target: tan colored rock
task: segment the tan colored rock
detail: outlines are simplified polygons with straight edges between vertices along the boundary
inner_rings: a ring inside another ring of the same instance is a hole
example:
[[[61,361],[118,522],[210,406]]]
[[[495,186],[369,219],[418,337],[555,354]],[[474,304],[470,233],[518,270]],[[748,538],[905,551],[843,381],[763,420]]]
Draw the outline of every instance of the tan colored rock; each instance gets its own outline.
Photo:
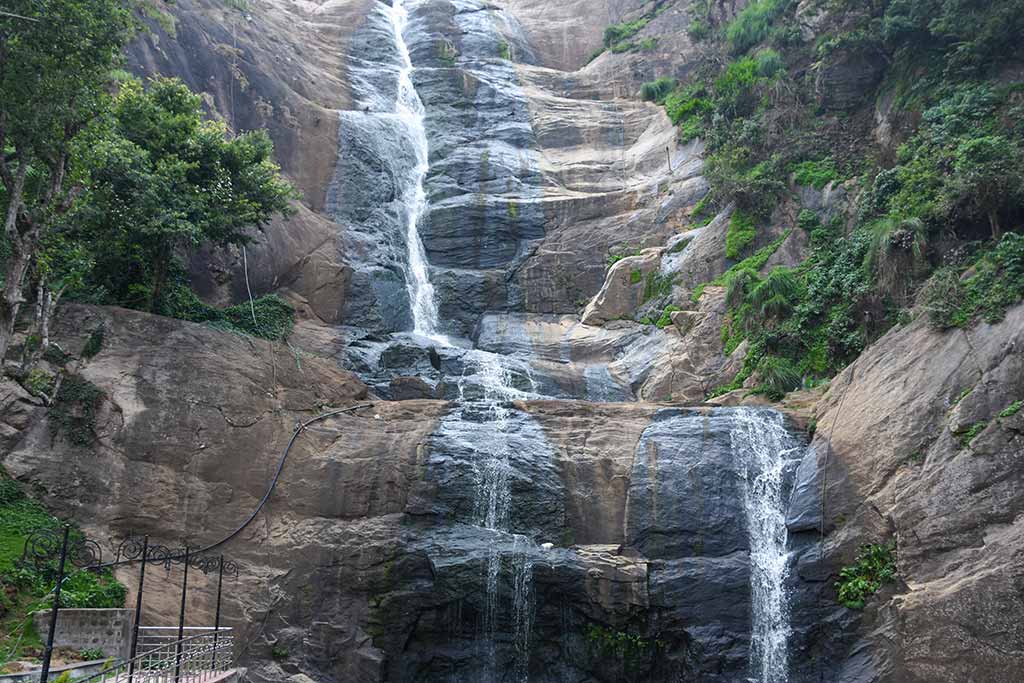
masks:
[[[628,616],[635,608],[644,608],[649,606],[647,560],[621,555],[617,546],[609,545],[575,546],[583,563],[588,567],[584,588],[591,602],[602,607],[606,613]]]
[[[660,264],[660,250],[649,249],[636,256],[630,256],[617,261],[608,271],[604,284],[601,289],[590,302],[582,315],[581,322],[586,325],[599,325],[612,320],[631,317],[635,311],[644,301],[644,290],[648,274],[657,270]]]
[[[684,335],[688,333],[690,329],[704,320],[705,315],[697,311],[684,310],[674,311],[670,314],[670,318],[673,324],[680,334]]]
[[[731,381],[742,365],[742,358],[731,363],[724,357],[721,330],[726,312],[724,287],[708,286],[698,303],[696,311],[687,311],[690,315],[675,318],[692,318],[693,324],[682,334],[677,329],[651,331],[655,339],[645,344],[636,344],[610,366],[612,370],[625,375],[633,374],[636,378],[636,394],[641,400],[698,403],[704,401],[709,392],[716,387]]]
[[[46,410],[41,401],[33,396],[14,380],[5,377],[0,380],[0,443],[6,453],[19,438],[21,432],[41,415]]]
[[[648,404],[595,404],[578,401],[531,401],[522,404],[541,426],[555,451],[566,487],[566,509],[569,525],[573,530],[572,544],[607,544],[618,545],[624,542],[624,528],[627,493],[634,451],[642,433],[659,406]]]
[[[565,3],[553,4],[544,0],[504,0],[500,3],[509,8],[522,24],[541,61],[547,66],[567,71],[572,71],[582,66],[595,50],[601,46],[604,27],[621,22],[630,11],[634,14],[645,4],[645,0],[598,0],[592,3],[585,0],[571,0]]]
[[[884,680],[949,682],[1014,680],[1024,663],[1024,633],[1020,628],[1024,599],[1015,587],[1024,580],[1020,549],[1024,544],[1024,426],[1020,418],[999,418],[999,413],[1021,396],[1024,372],[1024,306],[1017,305],[999,325],[981,324],[969,330],[934,331],[921,318],[884,336],[832,382],[817,411],[817,479],[826,476],[827,557],[833,566],[850,562],[859,544],[897,540],[900,583],[894,596],[883,596],[878,615],[866,624],[865,636],[879,652],[889,652]],[[968,424],[984,426],[971,441],[964,435]],[[823,470],[829,443],[832,454]]]

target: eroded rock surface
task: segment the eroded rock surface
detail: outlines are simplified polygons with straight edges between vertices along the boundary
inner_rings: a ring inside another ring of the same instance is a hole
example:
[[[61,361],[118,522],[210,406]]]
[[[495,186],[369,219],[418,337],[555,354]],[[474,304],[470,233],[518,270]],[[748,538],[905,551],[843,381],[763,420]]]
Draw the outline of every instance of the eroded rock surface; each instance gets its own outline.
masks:
[[[826,576],[830,567],[850,562],[860,543],[897,542],[900,585],[896,595],[885,594],[876,609],[865,615],[863,642],[881,679],[915,681],[1005,680],[1021,663],[1020,598],[1015,586],[1020,582],[1020,454],[1024,452],[1024,433],[1020,412],[1006,418],[998,415],[1019,398],[1024,382],[1024,307],[1018,306],[1000,323],[967,330],[933,331],[923,318],[887,334],[835,380],[819,408],[815,452],[801,467],[800,482],[790,513],[791,530],[815,534],[821,523],[821,510],[825,511],[826,553],[822,562],[812,556],[800,560],[806,574]],[[851,661],[849,679],[857,681],[863,662]]]

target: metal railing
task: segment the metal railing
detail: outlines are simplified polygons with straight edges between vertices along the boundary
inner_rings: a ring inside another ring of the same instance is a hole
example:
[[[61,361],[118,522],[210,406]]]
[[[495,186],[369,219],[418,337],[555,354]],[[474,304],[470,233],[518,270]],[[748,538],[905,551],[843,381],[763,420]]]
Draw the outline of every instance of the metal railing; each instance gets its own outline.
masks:
[[[115,663],[101,672],[75,681],[78,683],[202,683],[213,679],[233,668],[233,654],[234,638],[230,628],[213,629],[200,627],[201,633],[196,633],[179,640],[175,637],[169,640],[155,635],[151,642],[157,643],[132,659]],[[149,627],[154,630],[166,630],[161,627]]]
[[[137,653],[142,654],[180,640],[178,634],[179,630],[177,626],[139,626]],[[192,627],[186,626],[182,628],[184,638],[199,635],[217,635],[217,639],[232,635],[232,630],[229,626],[219,628],[202,626]]]

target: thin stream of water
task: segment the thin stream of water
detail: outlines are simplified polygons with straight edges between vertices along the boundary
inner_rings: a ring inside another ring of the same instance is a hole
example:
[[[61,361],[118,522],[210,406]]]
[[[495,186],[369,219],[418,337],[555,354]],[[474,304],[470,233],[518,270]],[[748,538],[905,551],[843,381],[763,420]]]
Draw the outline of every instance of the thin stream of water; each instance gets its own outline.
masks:
[[[789,602],[786,587],[789,565],[785,514],[784,483],[785,466],[790,449],[785,446],[787,435],[781,414],[741,407],[736,413],[736,425],[731,431],[732,451],[746,466],[744,494],[750,544],[752,614],[751,667],[754,678],[758,683],[788,683],[788,640],[790,635]]]
[[[405,212],[408,264],[406,279],[415,332],[447,347],[451,342],[438,330],[438,310],[425,252],[417,227],[428,209],[424,182],[429,169],[428,146],[425,124],[425,110],[412,81],[413,67],[404,34],[409,18],[405,0],[395,0],[387,13],[393,29],[400,62],[395,112],[409,131],[416,155],[416,166],[410,176],[410,185],[401,193]],[[511,501],[510,479],[511,467],[507,433],[510,411],[506,402],[529,395],[514,388],[512,374],[503,357],[496,354],[470,351],[477,370],[472,380],[484,395],[477,400],[487,410],[493,432],[489,447],[482,450],[476,501],[477,523],[484,528],[498,532],[508,532]],[[532,565],[528,551],[512,553],[513,594],[512,606],[515,637],[517,680],[526,681],[529,655],[529,634],[532,618]],[[497,629],[499,582],[503,557],[495,548],[489,552],[486,570],[486,601],[483,619],[483,627],[492,673],[495,669],[494,635]],[[459,381],[460,404],[465,404],[466,377]],[[516,535],[515,545],[530,543],[528,538]]]
[[[413,67],[404,34],[409,18],[405,0],[395,0],[386,13],[392,26],[400,63],[395,111],[398,117],[408,129],[416,157],[416,165],[411,175],[409,187],[405,188],[401,199],[405,209],[406,239],[408,258],[406,280],[414,323],[414,332],[434,339],[440,343],[447,344],[447,339],[438,334],[438,312],[424,247],[418,230],[420,222],[426,213],[427,201],[424,183],[429,167],[429,149],[425,124],[425,109],[412,81]]]

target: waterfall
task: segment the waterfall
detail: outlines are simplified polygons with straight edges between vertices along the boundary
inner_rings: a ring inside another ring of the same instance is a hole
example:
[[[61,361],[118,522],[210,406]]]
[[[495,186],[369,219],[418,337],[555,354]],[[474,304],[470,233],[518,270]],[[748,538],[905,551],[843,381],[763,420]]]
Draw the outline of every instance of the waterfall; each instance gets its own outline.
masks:
[[[483,437],[477,444],[477,482],[475,500],[475,521],[478,526],[496,532],[507,533],[511,531],[511,493],[513,432],[517,426],[508,402],[514,399],[536,397],[536,394],[516,389],[508,359],[500,355],[471,349],[466,355],[467,367],[475,367],[475,372],[463,376],[458,383],[460,411],[481,408],[487,420],[482,425]],[[485,600],[482,628],[491,680],[496,674],[495,647],[494,639],[498,621],[499,580],[504,559],[508,563],[512,577],[512,612],[515,679],[522,683],[528,681],[529,645],[533,614],[533,562],[531,554],[532,541],[524,535],[514,533],[512,551],[504,557],[497,542],[488,548],[485,569]],[[466,391],[471,388],[480,394],[468,399]]]
[[[530,540],[523,536],[516,535],[513,547],[512,565],[513,581],[513,614],[515,658],[515,678],[518,683],[528,682],[529,649],[534,607],[533,590],[533,557],[529,548]]]
[[[731,433],[731,445],[738,462],[745,466],[744,501],[749,535],[752,609],[751,670],[757,683],[787,683],[788,677],[789,609],[786,582],[788,572],[787,531],[785,520],[784,478],[787,456],[794,449],[786,448],[787,433],[780,413],[740,407],[735,414],[735,426]]]
[[[409,184],[401,193],[406,231],[407,259],[406,281],[416,333],[433,338],[442,343],[447,342],[438,332],[438,313],[433,286],[430,281],[425,251],[418,229],[419,223],[426,213],[427,203],[424,182],[429,169],[428,146],[425,124],[425,109],[412,81],[413,67],[404,34],[409,18],[404,0],[394,0],[387,13],[392,28],[400,62],[395,107],[395,112],[408,131],[415,155],[415,165],[409,177]]]

